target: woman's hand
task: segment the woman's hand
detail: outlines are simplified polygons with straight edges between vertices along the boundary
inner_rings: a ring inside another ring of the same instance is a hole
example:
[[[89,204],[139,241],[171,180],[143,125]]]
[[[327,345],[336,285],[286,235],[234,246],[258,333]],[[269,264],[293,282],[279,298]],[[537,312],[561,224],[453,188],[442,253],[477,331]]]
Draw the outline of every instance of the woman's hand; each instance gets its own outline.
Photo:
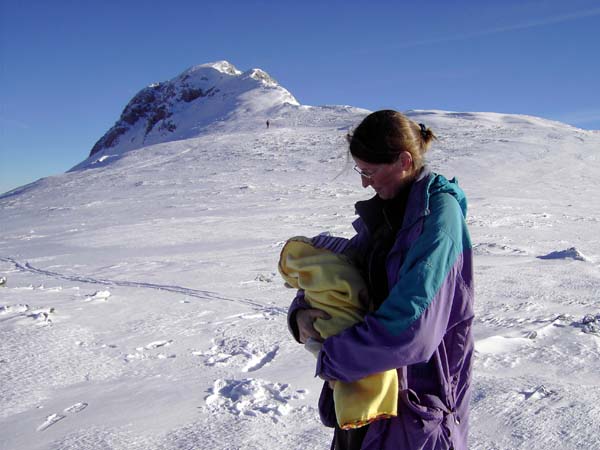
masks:
[[[332,317],[323,310],[315,309],[301,309],[296,312],[296,320],[298,328],[300,342],[305,343],[310,338],[320,342],[324,341],[323,340],[318,331],[314,327],[314,321],[319,318],[320,319],[328,320]]]
[[[318,318],[326,320],[331,319],[331,316],[323,310],[315,309],[301,309],[295,314],[299,332],[299,338],[302,343],[306,344],[309,339],[312,339],[318,342],[323,342],[323,340],[319,333],[314,327],[314,321]],[[333,390],[337,381],[329,379],[328,384],[329,388]]]

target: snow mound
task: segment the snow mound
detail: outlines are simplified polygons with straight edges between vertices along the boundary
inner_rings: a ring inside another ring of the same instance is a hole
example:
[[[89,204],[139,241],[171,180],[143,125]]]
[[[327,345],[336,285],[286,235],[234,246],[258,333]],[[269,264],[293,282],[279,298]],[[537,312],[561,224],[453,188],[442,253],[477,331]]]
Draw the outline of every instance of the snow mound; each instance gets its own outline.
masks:
[[[531,340],[527,338],[512,338],[496,335],[498,336],[493,336],[477,341],[475,345],[476,351],[480,353],[487,353],[492,354],[513,352],[524,346],[531,345]]]
[[[575,247],[572,247],[567,249],[558,251],[554,251],[546,255],[540,256],[537,258],[542,259],[572,259],[580,261],[588,261],[589,259],[584,255]]]

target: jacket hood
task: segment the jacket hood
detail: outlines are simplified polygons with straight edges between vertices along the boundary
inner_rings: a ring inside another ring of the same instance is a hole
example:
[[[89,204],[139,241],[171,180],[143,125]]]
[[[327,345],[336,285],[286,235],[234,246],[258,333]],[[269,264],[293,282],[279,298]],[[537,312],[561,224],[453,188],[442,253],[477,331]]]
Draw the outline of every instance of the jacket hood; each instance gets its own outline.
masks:
[[[450,180],[446,179],[443,175],[435,174],[432,179],[428,188],[428,196],[435,195],[441,193],[446,193],[453,196],[461,208],[464,217],[466,218],[467,210],[467,200],[463,190],[459,187],[457,179],[453,178]]]

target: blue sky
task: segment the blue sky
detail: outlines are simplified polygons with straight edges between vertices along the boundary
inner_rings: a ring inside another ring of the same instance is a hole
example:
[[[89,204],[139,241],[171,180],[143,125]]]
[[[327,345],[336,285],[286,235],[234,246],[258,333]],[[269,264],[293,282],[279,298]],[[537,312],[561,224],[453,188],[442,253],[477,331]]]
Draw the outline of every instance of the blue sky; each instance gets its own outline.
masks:
[[[0,193],[43,177],[63,172],[87,157],[92,146],[112,126],[135,93],[152,82],[168,80],[193,65],[226,59],[242,70],[258,67],[272,75],[302,103],[311,105],[344,104],[373,109],[438,109],[458,111],[486,111],[527,114],[554,119],[588,129],[600,129],[600,2],[588,0],[554,1],[403,1],[395,0],[338,1],[290,0],[268,1],[249,0],[189,1],[118,1],[58,0],[54,1],[0,0]]]

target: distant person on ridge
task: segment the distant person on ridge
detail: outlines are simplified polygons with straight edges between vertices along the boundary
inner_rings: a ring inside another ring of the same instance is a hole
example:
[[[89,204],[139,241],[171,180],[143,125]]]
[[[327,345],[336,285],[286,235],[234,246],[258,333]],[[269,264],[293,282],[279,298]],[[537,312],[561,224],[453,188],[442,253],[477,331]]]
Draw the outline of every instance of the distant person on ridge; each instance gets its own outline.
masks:
[[[314,324],[330,318],[323,310],[312,308],[300,289],[289,310],[287,324],[298,342],[323,341],[318,355],[316,373],[325,380],[318,405],[323,425],[335,428],[332,446],[334,450],[468,450],[467,442],[473,347],[472,327],[474,292],[471,242],[465,219],[467,202],[463,192],[456,183],[430,171],[424,161],[424,155],[435,137],[431,130],[396,111],[382,110],[368,115],[348,137],[349,151],[364,188],[371,186],[377,193],[372,199],[356,203],[358,218],[353,224],[357,234],[351,239],[320,235],[311,239],[312,246],[347,255],[360,271],[367,282],[369,310],[363,321],[351,326],[341,333],[322,340]],[[397,369],[399,385],[397,416],[378,420],[355,429],[341,429],[337,423],[331,386],[340,381],[351,383],[375,373]]]
[[[267,119],[266,124],[267,130],[269,128],[270,124],[269,119],[268,121]]]

